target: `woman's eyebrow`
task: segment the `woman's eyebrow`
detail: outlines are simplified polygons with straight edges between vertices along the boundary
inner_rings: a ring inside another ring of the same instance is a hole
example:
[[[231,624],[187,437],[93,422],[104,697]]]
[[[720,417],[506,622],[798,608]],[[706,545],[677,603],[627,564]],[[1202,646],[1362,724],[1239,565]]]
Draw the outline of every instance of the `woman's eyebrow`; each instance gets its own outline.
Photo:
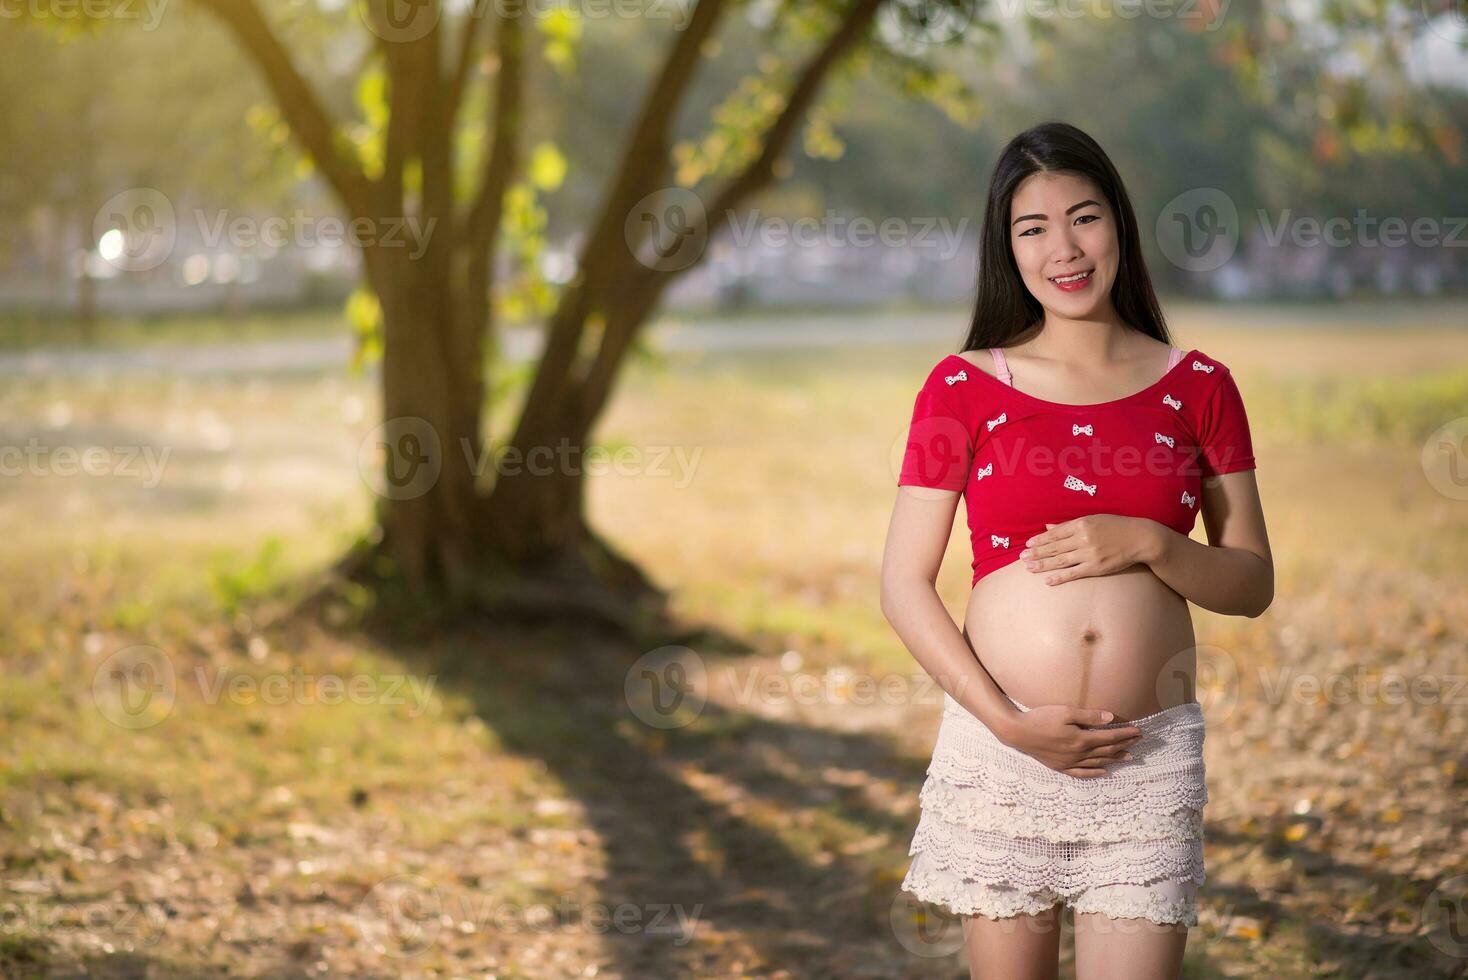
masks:
[[[1099,203],[1091,198],[1070,206],[1064,213],[1068,215],[1083,207],[1090,205],[1099,207]],[[1038,213],[1019,216],[1012,223],[1012,225],[1025,220],[1046,220],[1048,216]]]

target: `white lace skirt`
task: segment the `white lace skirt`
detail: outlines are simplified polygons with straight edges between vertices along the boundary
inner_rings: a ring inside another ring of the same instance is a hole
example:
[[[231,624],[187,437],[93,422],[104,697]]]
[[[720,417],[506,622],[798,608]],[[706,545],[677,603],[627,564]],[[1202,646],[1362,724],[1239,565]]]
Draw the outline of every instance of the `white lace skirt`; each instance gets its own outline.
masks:
[[[1105,776],[1089,778],[1066,775],[1005,744],[955,700],[945,695],[944,715],[920,797],[921,815],[910,849],[911,862],[901,889],[958,914],[997,918],[1041,912],[1062,901],[1076,912],[1099,912],[1115,918],[1144,918],[1156,922],[1196,925],[1196,889],[1204,883],[1203,810],[1208,800],[1203,757],[1204,718],[1198,702],[1182,703],[1132,722],[1143,734],[1128,750],[1134,759],[1108,764]],[[1096,728],[1122,727],[1130,723],[1116,721]]]

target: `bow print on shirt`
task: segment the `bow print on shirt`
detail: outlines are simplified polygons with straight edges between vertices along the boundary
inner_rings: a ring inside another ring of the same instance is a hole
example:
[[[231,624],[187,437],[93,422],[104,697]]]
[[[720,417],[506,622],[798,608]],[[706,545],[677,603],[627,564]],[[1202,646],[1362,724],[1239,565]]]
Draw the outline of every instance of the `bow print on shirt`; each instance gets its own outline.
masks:
[[[1203,371],[1210,373],[1214,370],[1214,365],[1204,365],[1196,359],[1192,361],[1192,366],[1193,370]]]
[[[949,375],[944,378],[945,382],[950,386],[959,381],[964,381],[968,380],[966,369],[962,369],[955,375]]]
[[[1072,424],[1072,435],[1078,435],[1082,433],[1089,435],[1093,435],[1093,426],[1089,423],[1083,426],[1076,424]]]
[[[1094,497],[1096,490],[1096,485],[1092,484],[1088,485],[1073,475],[1067,475],[1063,483],[1066,488],[1079,491],[1083,491]]]
[[[976,472],[976,480],[980,480],[986,476],[992,474],[992,468],[993,464],[991,460]]]
[[[1010,540],[1008,536],[1000,536],[991,534],[991,547],[1001,547],[1008,548]]]
[[[1167,436],[1159,432],[1154,432],[1155,443],[1160,444],[1164,443],[1170,447],[1175,448],[1175,441],[1173,437]]]
[[[1002,412],[999,416],[986,422],[988,432],[991,431],[997,426],[1007,421],[1007,413]]]
[[[1169,394],[1164,394],[1162,401],[1171,407],[1175,410],[1179,410],[1182,406],[1182,404],[1179,400],[1175,399]]]
[[[1190,508],[1192,508],[1197,499],[1185,490],[1182,494],[1181,498],[1181,502]]]

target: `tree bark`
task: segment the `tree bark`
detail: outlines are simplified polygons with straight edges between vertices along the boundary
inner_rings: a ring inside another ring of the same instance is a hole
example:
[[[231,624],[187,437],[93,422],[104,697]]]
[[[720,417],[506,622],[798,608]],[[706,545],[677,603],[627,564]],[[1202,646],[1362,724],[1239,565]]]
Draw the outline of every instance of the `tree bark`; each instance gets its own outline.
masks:
[[[476,567],[475,530],[480,511],[475,472],[482,448],[479,409],[483,396],[481,331],[463,330],[455,322],[447,264],[377,252],[368,263],[369,276],[383,311],[384,355],[381,368],[383,481],[379,486],[378,518],[382,534],[380,549],[393,562],[392,572],[413,589],[442,587],[450,596],[462,596],[471,585]]]

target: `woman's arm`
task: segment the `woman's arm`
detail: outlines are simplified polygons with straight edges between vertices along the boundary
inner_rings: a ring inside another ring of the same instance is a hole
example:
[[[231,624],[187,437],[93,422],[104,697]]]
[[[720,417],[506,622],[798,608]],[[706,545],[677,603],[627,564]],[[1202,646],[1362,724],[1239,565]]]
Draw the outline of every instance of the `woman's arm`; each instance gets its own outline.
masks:
[[[1274,591],[1274,569],[1254,469],[1225,474],[1204,482],[1202,492],[1202,514],[1209,542],[1207,546],[1154,521],[1145,536],[1139,558],[1164,582],[1194,604],[1219,614],[1257,617],[1271,605]]]
[[[883,614],[922,668],[955,700],[996,734],[1006,733],[1016,709],[985,670],[936,592],[936,579],[950,537],[960,492],[911,485],[899,487],[886,539],[880,581],[880,606]]]

